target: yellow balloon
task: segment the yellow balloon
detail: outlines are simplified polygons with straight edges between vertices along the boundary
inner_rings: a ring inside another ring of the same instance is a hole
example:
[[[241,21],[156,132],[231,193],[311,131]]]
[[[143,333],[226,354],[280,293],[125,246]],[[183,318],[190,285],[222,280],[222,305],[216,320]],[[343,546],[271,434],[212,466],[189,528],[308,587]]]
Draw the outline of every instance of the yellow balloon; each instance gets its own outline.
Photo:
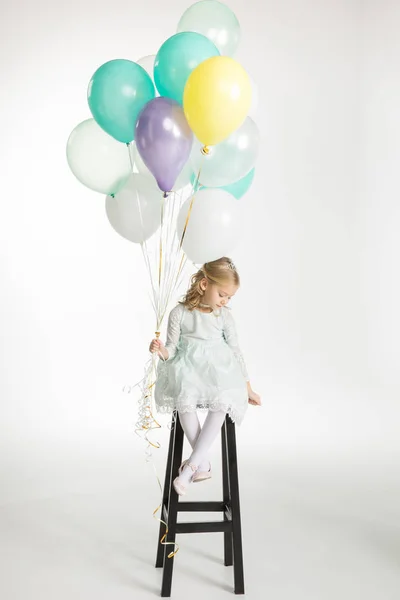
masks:
[[[206,146],[218,144],[229,136],[243,123],[250,109],[252,92],[250,79],[245,70],[238,62],[227,56],[216,56],[205,60],[192,71],[185,86],[183,98],[183,106],[186,119],[197,138]]]

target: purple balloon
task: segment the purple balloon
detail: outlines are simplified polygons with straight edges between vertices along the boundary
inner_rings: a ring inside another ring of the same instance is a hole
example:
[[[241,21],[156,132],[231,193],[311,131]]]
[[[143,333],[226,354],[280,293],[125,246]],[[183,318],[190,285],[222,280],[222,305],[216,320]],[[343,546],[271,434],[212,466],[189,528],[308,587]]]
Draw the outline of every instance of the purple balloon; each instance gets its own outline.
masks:
[[[188,159],[191,151],[193,140],[193,134],[188,124],[181,106],[175,100],[165,97],[157,97],[146,104],[139,115],[136,125],[135,141],[139,153],[144,163],[154,176],[160,189],[165,192],[171,191],[177,178]]]

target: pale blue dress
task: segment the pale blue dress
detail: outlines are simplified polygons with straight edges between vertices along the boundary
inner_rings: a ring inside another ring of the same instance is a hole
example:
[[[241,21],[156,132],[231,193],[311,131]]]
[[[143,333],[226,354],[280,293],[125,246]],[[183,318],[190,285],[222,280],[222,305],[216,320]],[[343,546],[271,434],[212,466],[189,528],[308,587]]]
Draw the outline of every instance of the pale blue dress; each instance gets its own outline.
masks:
[[[157,411],[164,413],[175,411],[190,412],[198,410],[225,410],[236,424],[241,423],[248,407],[248,395],[246,383],[249,379],[245,363],[238,343],[235,325],[230,309],[224,306],[216,312],[206,313],[195,309],[191,311],[179,303],[169,314],[166,345],[169,355],[167,360],[160,359],[157,370],[157,377],[155,387],[155,400]]]

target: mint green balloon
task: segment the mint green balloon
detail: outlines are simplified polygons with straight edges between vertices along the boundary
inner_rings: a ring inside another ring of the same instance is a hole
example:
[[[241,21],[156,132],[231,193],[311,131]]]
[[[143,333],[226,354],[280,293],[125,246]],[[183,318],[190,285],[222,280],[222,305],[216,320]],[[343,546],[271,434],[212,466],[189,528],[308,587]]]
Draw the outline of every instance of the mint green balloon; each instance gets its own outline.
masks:
[[[229,185],[218,188],[224,190],[228,192],[236,198],[239,199],[248,191],[253,181],[255,173],[255,167],[249,173],[237,181]],[[194,185],[197,179],[196,173],[192,173],[191,180],[192,185]],[[203,186],[201,183],[201,173],[200,175],[200,184],[199,189],[207,189],[207,186]]]
[[[198,33],[190,32],[182,32],[174,35],[165,41],[157,53],[154,65],[154,78],[157,89],[161,96],[165,96],[173,99],[183,105],[183,93],[188,78],[192,71],[202,62],[207,59],[220,54],[214,43],[204,36]]]
[[[94,119],[103,130],[120,142],[129,143],[134,139],[136,121],[139,113],[146,104],[155,97],[154,85],[148,73],[138,64],[125,59],[116,59],[108,62],[99,67],[89,82],[88,91],[88,103]]]
[[[248,174],[237,181],[227,186],[223,186],[222,188],[230,193],[235,197],[239,199],[247,192],[251,185],[253,181],[255,173],[255,168],[253,168]]]
[[[188,31],[197,32],[206,36],[214,43],[222,55],[233,56],[239,44],[240,38],[240,25],[237,18],[231,9],[227,5],[215,0],[201,0],[188,8],[182,16],[177,27],[178,32]]]

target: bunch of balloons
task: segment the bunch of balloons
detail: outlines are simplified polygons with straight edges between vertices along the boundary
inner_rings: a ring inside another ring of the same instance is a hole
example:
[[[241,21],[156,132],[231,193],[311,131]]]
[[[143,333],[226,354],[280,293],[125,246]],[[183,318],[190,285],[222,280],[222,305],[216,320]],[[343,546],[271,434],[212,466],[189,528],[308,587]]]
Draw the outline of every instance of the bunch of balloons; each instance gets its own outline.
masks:
[[[96,70],[89,82],[87,96],[92,117],[75,126],[67,141],[67,161],[74,175],[88,188],[107,195],[106,214],[113,228],[126,239],[141,244],[152,236],[159,227],[163,200],[174,202],[178,191],[190,190],[182,203],[176,223],[176,233],[187,256],[196,264],[215,259],[230,252],[240,236],[241,226],[239,199],[247,192],[253,180],[259,145],[259,132],[254,120],[255,85],[243,66],[232,57],[239,43],[240,25],[231,8],[216,0],[201,0],[188,8],[179,21],[177,32],[162,44],[156,55],[146,56],[136,62],[125,59],[110,60]]]

